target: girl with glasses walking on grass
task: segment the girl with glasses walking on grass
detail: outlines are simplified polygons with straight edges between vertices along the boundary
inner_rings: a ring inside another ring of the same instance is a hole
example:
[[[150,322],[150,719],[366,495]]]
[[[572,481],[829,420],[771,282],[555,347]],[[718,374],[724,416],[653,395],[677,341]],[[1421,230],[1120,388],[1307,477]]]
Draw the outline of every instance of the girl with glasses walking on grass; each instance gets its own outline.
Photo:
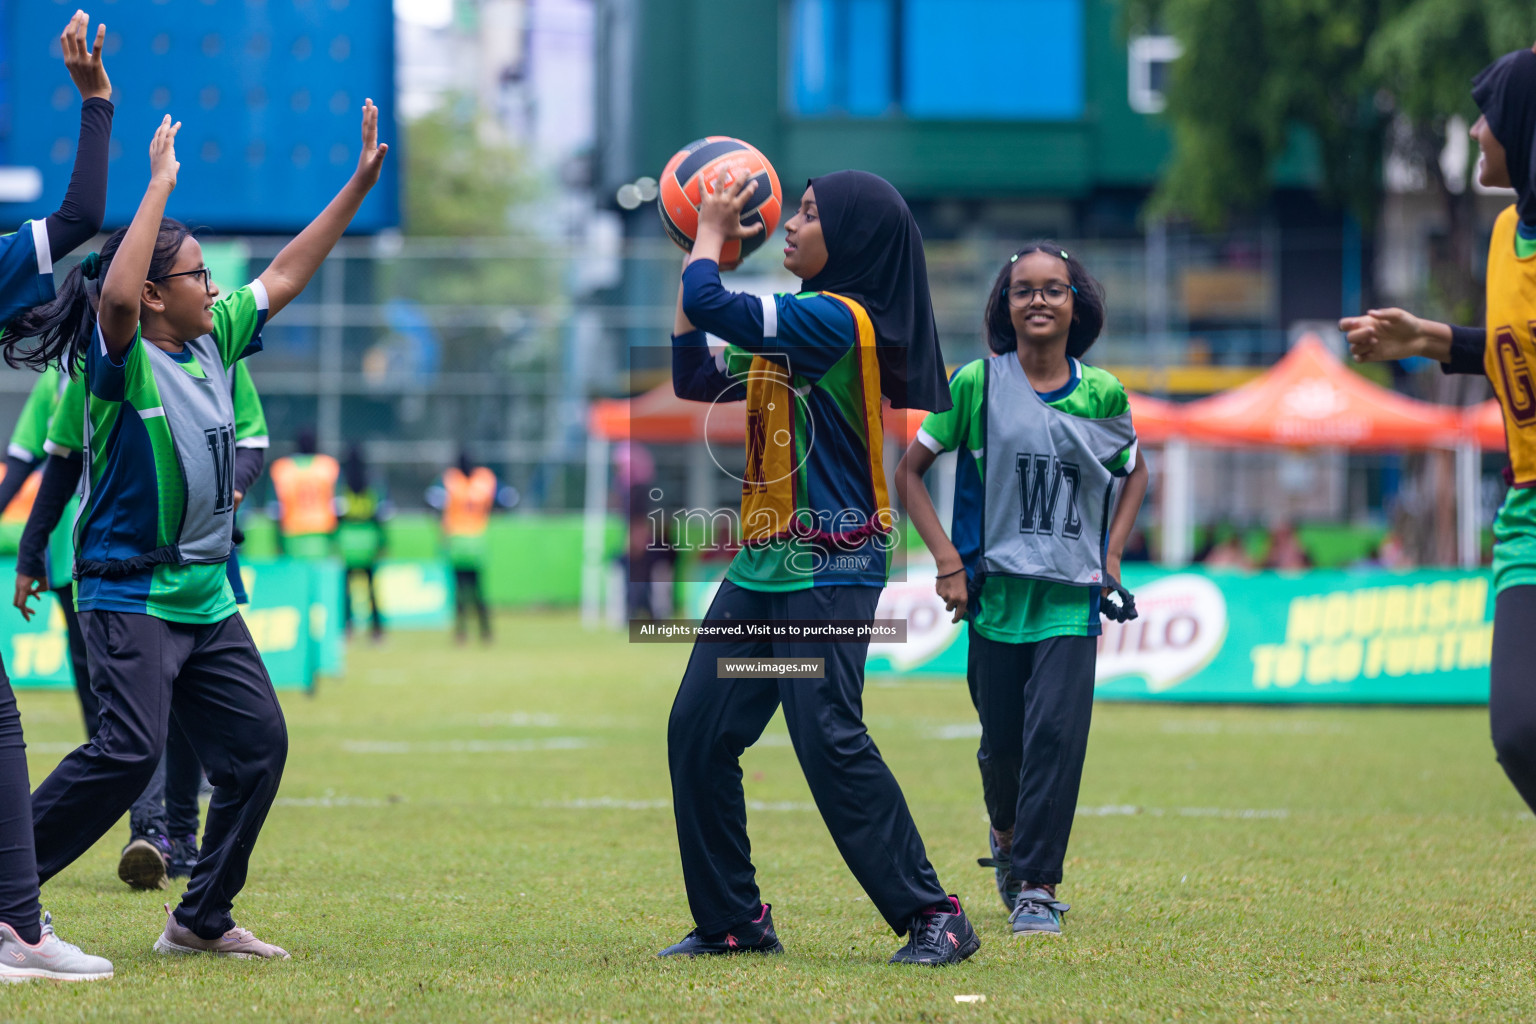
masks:
[[[287,749],[286,727],[272,684],[237,607],[226,573],[235,509],[236,423],[227,376],[236,361],[260,350],[263,324],[297,297],[335,244],[378,179],[387,147],[377,144],[377,110],[369,100],[363,108],[362,150],[354,176],[319,216],[281,251],[256,281],[219,300],[195,237],[163,213],[180,170],[173,145],[179,126],[166,117],[150,143],[151,180],[132,223],[69,275],[59,299],[11,321],[0,343],[10,356],[36,366],[83,367],[86,395],[84,415],[85,491],[75,530],[77,601],[93,687],[101,700],[97,733],[65,758],[32,796],[39,877],[44,883],[88,850],[142,794],[164,750],[171,717],[185,733],[214,786],[203,846],[185,894],[153,947],[160,953],[286,958],[288,953],[236,926],[229,911],[246,878],[250,854],[278,788]]]
[[[1100,614],[1121,619],[1135,613],[1119,583],[1121,555],[1146,491],[1148,472],[1139,458],[1125,389],[1112,374],[1080,362],[1101,331],[1105,316],[1102,290],[1083,265],[1055,243],[1042,242],[1019,249],[998,273],[985,313],[985,336],[994,356],[963,365],[949,381],[953,408],[929,415],[896,470],[898,491],[936,564],[936,589],[957,622],[969,617],[968,684],[983,727],[978,759],[989,818],[990,865],[1016,937],[1059,933],[1067,905],[1056,900],[1089,737]],[[922,479],[940,452],[958,451],[953,524],[946,536]],[[1117,505],[1113,500],[1116,480],[1125,482]],[[1120,603],[1101,600],[1115,590]]]

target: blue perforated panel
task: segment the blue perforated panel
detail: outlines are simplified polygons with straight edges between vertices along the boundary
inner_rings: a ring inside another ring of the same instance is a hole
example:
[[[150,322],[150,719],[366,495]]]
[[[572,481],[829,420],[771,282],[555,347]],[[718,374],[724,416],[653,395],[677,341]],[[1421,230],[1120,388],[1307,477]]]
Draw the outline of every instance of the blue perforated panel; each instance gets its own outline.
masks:
[[[1084,100],[1083,0],[906,0],[904,11],[905,111],[914,118],[953,119],[1071,120],[1082,116]]]
[[[147,144],[163,113],[183,121],[177,147],[182,170],[168,212],[179,219],[217,231],[295,232],[318,213],[350,175],[358,158],[362,101],[370,96],[381,109],[380,135],[392,148],[383,178],[353,223],[354,232],[375,231],[398,224],[398,151],[394,120],[393,6],[383,0],[93,0],[88,11],[108,25],[107,65],[117,102],[107,221],[112,227],[130,220],[148,179]],[[10,223],[54,208],[66,189],[78,130],[78,99],[58,54],[56,38],[80,0],[0,0],[7,79],[0,91],[9,101],[9,130],[2,143],[6,163],[39,166],[46,182],[43,198],[30,207],[0,206],[0,223]]]

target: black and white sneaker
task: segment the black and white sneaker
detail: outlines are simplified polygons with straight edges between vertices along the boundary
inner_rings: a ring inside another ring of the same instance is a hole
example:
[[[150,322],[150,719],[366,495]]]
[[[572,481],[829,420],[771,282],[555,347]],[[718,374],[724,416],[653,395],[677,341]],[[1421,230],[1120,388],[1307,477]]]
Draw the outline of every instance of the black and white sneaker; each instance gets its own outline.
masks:
[[[771,918],[771,905],[763,904],[757,918],[716,935],[706,935],[695,929],[679,942],[659,952],[658,957],[688,957],[745,953],[777,954],[785,951],[776,935]]]
[[[980,949],[980,940],[966,916],[957,897],[951,893],[947,898],[954,910],[948,911],[931,908],[913,917],[910,926],[909,942],[891,957],[890,963],[906,963],[939,966],[959,963]]]

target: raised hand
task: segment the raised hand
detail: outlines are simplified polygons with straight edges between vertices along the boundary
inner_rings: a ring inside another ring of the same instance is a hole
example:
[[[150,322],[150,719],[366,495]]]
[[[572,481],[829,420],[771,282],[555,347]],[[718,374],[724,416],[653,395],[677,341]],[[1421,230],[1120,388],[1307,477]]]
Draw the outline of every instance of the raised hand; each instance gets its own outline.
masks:
[[[172,123],[171,115],[165,115],[160,125],[156,130],[150,145],[151,182],[162,182],[172,189],[176,186],[179,166],[174,147],[174,140],[181,126],[181,122]]]
[[[354,179],[365,188],[370,189],[376,184],[380,176],[384,160],[389,148],[387,144],[379,144],[378,139],[378,109],[370,98],[364,101],[362,126],[362,148]]]
[[[89,16],[78,9],[61,34],[60,40],[66,67],[83,100],[93,98],[110,100],[112,88],[101,57],[106,31],[104,23],[98,25],[93,48],[88,43]]]
[[[764,226],[761,221],[745,228],[741,222],[741,214],[757,187],[757,181],[749,176],[728,184],[726,168],[722,168],[716,178],[713,190],[703,188],[699,210],[699,231],[701,235],[706,229],[716,232],[726,240],[749,238],[761,232]]]

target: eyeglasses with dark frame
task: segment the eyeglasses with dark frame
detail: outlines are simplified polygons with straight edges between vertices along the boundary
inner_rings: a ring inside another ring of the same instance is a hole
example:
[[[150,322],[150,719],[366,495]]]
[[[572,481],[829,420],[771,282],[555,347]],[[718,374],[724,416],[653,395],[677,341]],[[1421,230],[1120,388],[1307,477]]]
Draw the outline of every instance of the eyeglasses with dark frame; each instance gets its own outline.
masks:
[[[1040,295],[1046,305],[1050,307],[1059,307],[1064,306],[1070,296],[1076,293],[1076,287],[1053,282],[1043,287],[1035,288],[1026,286],[1010,287],[1008,297],[1010,305],[1015,308],[1025,308],[1031,304],[1036,294]]]
[[[205,293],[212,295],[210,268],[205,265],[192,270],[164,275],[148,279],[154,281],[161,281],[184,276],[202,277]]]

